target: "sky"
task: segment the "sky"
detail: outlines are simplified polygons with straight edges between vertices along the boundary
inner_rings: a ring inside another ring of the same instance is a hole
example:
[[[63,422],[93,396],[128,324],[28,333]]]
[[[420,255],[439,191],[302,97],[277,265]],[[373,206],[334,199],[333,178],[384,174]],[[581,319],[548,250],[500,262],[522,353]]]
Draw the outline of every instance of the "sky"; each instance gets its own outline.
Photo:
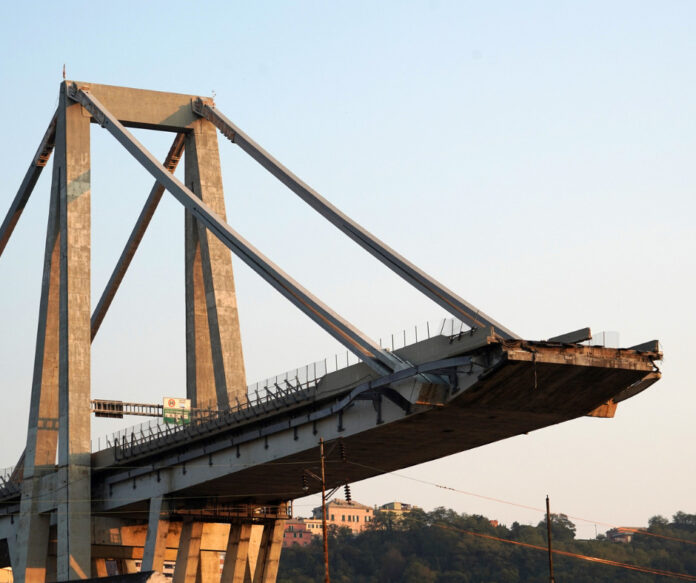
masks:
[[[168,2],[5,3],[0,24],[0,107],[5,111],[0,148],[0,215],[6,213],[55,108],[64,63],[68,79],[211,96],[229,118],[340,209],[466,299],[526,339],[542,339],[582,327],[619,332],[622,346],[659,338],[665,354],[662,381],[619,407],[615,419],[584,418],[353,485],[353,499],[373,505],[401,499],[429,510],[440,505],[502,521],[538,522],[547,493],[554,511],[577,517],[578,535],[590,537],[612,525],[644,525],[653,514],[696,513],[693,493],[696,392],[690,371],[696,278],[696,155],[696,5],[692,2],[343,2]],[[311,291],[374,339],[444,316],[440,308],[416,292],[319,217],[223,137],[219,140],[229,224]],[[93,397],[158,402],[163,395],[185,395],[183,208],[166,195],[92,348]],[[45,171],[0,262],[1,467],[14,464],[23,447],[29,403],[50,175]],[[242,264],[234,262],[247,374],[250,383],[342,351],[336,343]],[[99,126],[92,126],[92,296],[98,298],[153,181]],[[140,129],[135,135],[161,159],[167,153],[172,137]],[[93,420],[94,439],[115,429],[113,421]],[[306,516],[317,503],[316,497],[296,501],[295,513]]]

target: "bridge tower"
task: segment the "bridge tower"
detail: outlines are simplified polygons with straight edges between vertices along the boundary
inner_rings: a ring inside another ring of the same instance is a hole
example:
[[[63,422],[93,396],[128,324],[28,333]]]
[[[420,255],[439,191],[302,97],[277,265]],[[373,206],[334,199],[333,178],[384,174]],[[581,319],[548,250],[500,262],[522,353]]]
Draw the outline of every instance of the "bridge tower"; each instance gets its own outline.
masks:
[[[91,514],[90,387],[90,346],[165,188],[156,183],[118,265],[92,317],[90,291],[90,123],[95,120],[81,104],[68,97],[69,81],[60,87],[59,106],[34,161],[37,170],[44,166],[55,149],[27,442],[23,460],[22,497],[16,541],[12,550],[15,580],[36,583],[73,580],[106,575],[105,559],[92,556],[93,537],[98,529]],[[221,410],[246,397],[246,383],[231,255],[226,246],[187,211],[185,217],[185,260],[187,396],[195,409]],[[193,103],[198,97],[105,86],[86,86],[126,125],[175,133],[175,140],[164,164],[173,173],[181,156],[185,155],[185,184],[222,219],[226,217],[216,129],[211,122],[193,113]],[[163,570],[164,546],[169,530],[167,500],[157,496],[151,499],[142,568]],[[204,522],[186,521],[181,529],[176,572],[176,582],[193,581],[201,564],[205,572],[205,554],[199,554]],[[247,568],[252,524],[238,523],[231,530],[231,559],[241,563],[230,582]],[[280,522],[256,540],[268,557],[278,554]],[[122,561],[123,571],[133,570],[132,561]]]

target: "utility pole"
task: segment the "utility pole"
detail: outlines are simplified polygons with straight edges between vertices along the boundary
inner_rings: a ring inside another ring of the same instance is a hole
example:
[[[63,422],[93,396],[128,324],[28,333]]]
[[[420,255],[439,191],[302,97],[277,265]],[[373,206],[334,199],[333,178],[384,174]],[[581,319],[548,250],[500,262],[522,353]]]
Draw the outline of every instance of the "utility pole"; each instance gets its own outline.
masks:
[[[322,489],[322,521],[323,543],[325,570],[325,583],[330,583],[328,547],[328,537],[326,519],[327,510],[326,505],[325,471],[325,466],[324,443],[323,438],[320,438],[321,477]]]
[[[546,509],[547,531],[548,550],[549,570],[549,579],[550,583],[555,583],[552,552],[551,520],[549,496],[547,494],[546,501]]]
[[[329,568],[328,543],[327,520],[327,510],[326,505],[327,499],[326,490],[325,467],[325,463],[324,442],[322,437],[319,441],[320,451],[321,475],[319,476],[307,468],[304,470],[303,479],[303,489],[306,493],[309,489],[306,476],[309,476],[321,483],[322,493],[322,523],[323,549],[325,568],[325,574],[324,583],[330,583]]]

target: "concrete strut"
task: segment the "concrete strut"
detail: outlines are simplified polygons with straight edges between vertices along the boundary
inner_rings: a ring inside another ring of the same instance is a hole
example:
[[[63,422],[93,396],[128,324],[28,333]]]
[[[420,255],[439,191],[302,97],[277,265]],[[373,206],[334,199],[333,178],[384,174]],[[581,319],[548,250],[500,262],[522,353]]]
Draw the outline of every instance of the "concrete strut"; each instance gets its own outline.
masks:
[[[169,530],[169,521],[163,518],[163,512],[166,512],[168,504],[164,502],[162,497],[158,496],[150,500],[147,536],[145,544],[143,559],[141,567],[142,571],[163,571],[167,537]]]
[[[249,555],[249,548],[252,529],[252,525],[248,523],[231,526],[226,551],[225,561],[222,572],[221,579],[221,583],[243,583],[250,578]]]
[[[230,252],[223,243],[187,212],[186,223],[187,355],[187,389],[194,407],[205,409],[225,409],[238,400],[244,401],[246,394],[246,381],[231,256]],[[185,144],[185,182],[198,197],[207,204],[224,220],[226,216],[216,130],[210,122],[200,119],[192,124],[192,131],[187,134]]]
[[[196,583],[196,579],[199,566],[200,554],[201,538],[203,530],[203,523],[189,521],[184,523],[182,528],[175,568],[173,578],[173,583]]]
[[[275,583],[277,575],[285,525],[285,520],[277,520],[265,525],[258,554],[253,583]]]

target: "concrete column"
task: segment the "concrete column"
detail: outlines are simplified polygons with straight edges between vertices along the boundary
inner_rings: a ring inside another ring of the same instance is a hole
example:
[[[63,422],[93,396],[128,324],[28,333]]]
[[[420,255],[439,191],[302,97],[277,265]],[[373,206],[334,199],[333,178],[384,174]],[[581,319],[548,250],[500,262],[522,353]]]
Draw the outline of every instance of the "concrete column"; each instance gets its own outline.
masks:
[[[220,583],[221,578],[220,567],[220,551],[215,551],[206,550],[200,552],[200,557],[198,573],[198,579],[200,583]]]
[[[92,558],[92,577],[104,577],[108,576],[106,564],[106,559],[102,558]]]
[[[79,104],[71,102],[66,96],[66,85],[62,84],[56,138],[56,163],[61,166],[60,187],[60,253],[59,400],[59,436],[58,461],[60,467],[57,486],[57,495],[60,499],[57,516],[57,576],[59,581],[89,578],[91,569],[90,398],[90,285],[90,118]]]
[[[59,313],[60,271],[60,203],[59,192],[61,169],[60,162],[54,162],[43,270],[42,285],[26,448],[25,452],[16,562],[13,562],[13,571],[16,582],[46,583],[46,556],[48,552],[49,516],[39,514],[36,505],[40,475],[55,469],[58,435]]]
[[[248,583],[252,582],[256,568],[262,542],[264,528],[264,524],[254,524],[251,529],[251,533],[248,550],[248,561],[250,572],[250,578],[248,579]],[[245,583],[247,583],[247,579],[245,579]]]
[[[255,569],[253,583],[275,583],[276,581],[284,533],[285,524],[285,520],[276,520],[273,522],[265,525],[262,537]]]
[[[123,559],[121,562],[122,574],[132,574],[137,573],[141,570],[136,566],[136,560],[130,559]]]
[[[186,230],[187,334],[187,387],[189,395],[194,395],[199,407],[224,408],[246,397],[246,382],[231,255],[228,248],[187,214]],[[216,129],[209,121],[200,119],[189,126],[194,130],[187,135],[185,146],[185,184],[225,221],[226,216]],[[207,335],[207,341],[202,338]]]
[[[221,577],[221,583],[243,583],[251,578],[249,564],[249,547],[252,528],[252,524],[247,524],[235,525],[231,525],[226,552],[225,561]]]
[[[217,409],[217,402],[210,335],[207,312],[199,235],[201,228],[195,218],[187,211],[185,217],[185,288],[186,310],[186,335],[187,397],[191,400],[193,408],[206,409]]]
[[[203,529],[203,523],[195,522],[185,522],[182,527],[173,579],[173,583],[195,583],[197,574],[200,557],[201,538]]]
[[[167,510],[167,504],[161,496],[150,499],[148,529],[145,544],[141,571],[157,571],[162,572],[166,549],[166,544],[169,527],[169,520],[163,519],[163,515]]]

